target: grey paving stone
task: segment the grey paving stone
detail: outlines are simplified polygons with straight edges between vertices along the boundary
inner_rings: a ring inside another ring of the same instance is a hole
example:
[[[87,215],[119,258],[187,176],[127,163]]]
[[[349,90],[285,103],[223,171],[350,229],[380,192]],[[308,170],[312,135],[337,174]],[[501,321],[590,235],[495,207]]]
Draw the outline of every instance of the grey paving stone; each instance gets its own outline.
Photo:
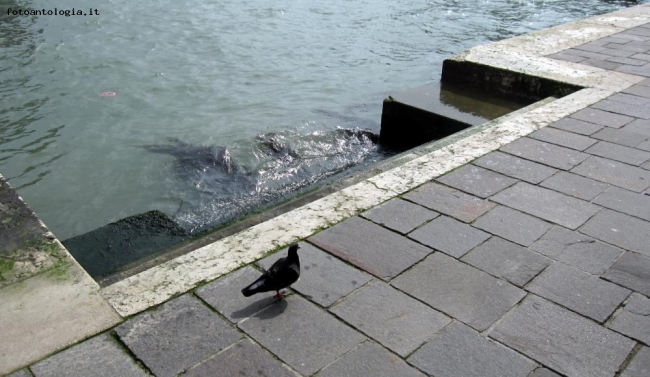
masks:
[[[639,351],[634,357],[630,363],[624,371],[620,376],[623,377],[645,377],[650,376],[650,348],[646,347],[642,347]]]
[[[369,221],[356,217],[352,217],[332,227],[309,238],[309,242],[323,249],[384,280],[389,280],[422,259],[433,251],[428,248],[379,226]]]
[[[646,138],[650,137],[650,121],[642,119],[637,119],[634,121],[629,123],[620,129],[622,131],[645,136]],[[646,87],[640,87],[645,88],[650,92],[650,88]]]
[[[82,377],[103,375],[104,376],[149,376],[123,349],[116,340],[111,338],[108,334],[102,334],[74,346],[31,366],[31,369],[36,377],[61,376],[73,377],[77,376]]]
[[[318,377],[355,377],[359,376],[390,377],[398,376],[402,377],[424,377],[425,375],[410,366],[399,357],[392,354],[380,346],[372,342],[365,342],[332,364],[328,366],[317,374]]]
[[[463,263],[441,253],[434,253],[416,266],[394,280],[392,285],[414,297],[443,312],[481,331],[486,329],[526,295],[524,291],[504,281],[491,276],[473,267]]]
[[[422,224],[440,215],[439,214],[426,208],[398,198],[395,198],[388,201],[363,213],[362,216],[374,222],[385,226],[403,234],[406,234]]]
[[[642,85],[637,84],[630,87],[622,91],[622,92],[636,95],[641,96],[646,98],[650,98],[650,87]]]
[[[588,155],[578,151],[533,139],[525,137],[514,141],[501,147],[500,150],[513,154],[517,156],[547,165],[560,169],[567,170],[572,168],[586,159]]]
[[[608,210],[603,210],[587,222],[580,230],[581,232],[606,242],[629,250],[638,252],[647,256],[650,256],[650,223],[624,214]]]
[[[415,352],[408,360],[412,364],[430,375],[438,377],[483,377],[526,376],[535,368],[535,364],[530,360],[507,348],[480,335],[474,330],[465,325],[455,321],[444,329],[438,336]]]
[[[596,144],[585,151],[587,153],[634,165],[638,166],[649,160],[650,160],[650,152],[646,152],[641,150],[607,142],[601,141]]]
[[[483,216],[476,220],[473,226],[525,246],[529,246],[550,229],[552,225],[535,217],[523,213],[503,206],[497,206]]]
[[[17,371],[16,371],[6,376],[7,377],[33,377],[32,373],[27,369],[22,369]]]
[[[604,127],[603,125],[596,124],[581,120],[570,117],[566,117],[559,120],[549,125],[551,127],[564,130],[583,135],[590,135],[598,131]]]
[[[238,322],[253,315],[275,301],[271,294],[264,293],[251,297],[244,297],[241,293],[241,289],[247,286],[260,276],[262,272],[250,266],[247,266],[234,272],[228,274],[200,288],[196,292],[199,297],[232,322]]]
[[[301,243],[299,253],[301,265],[301,278],[291,287],[306,297],[322,306],[327,307],[371,280],[371,276],[349,265],[321,250],[307,243]],[[277,260],[278,256],[270,256],[258,262],[263,268],[268,269]],[[285,255],[284,250],[280,254]]]
[[[628,57],[638,53],[639,52],[623,50],[614,48],[608,48],[606,47],[601,50],[603,54],[610,55],[613,57]],[[607,58],[608,61],[618,61],[615,59]]]
[[[491,171],[474,165],[469,164],[461,167],[437,179],[437,181],[482,198],[486,198],[494,194],[515,183],[515,179]]]
[[[646,64],[646,65],[640,67],[636,66],[622,65],[616,68],[615,70],[621,72],[637,75],[641,76],[650,77],[650,64]]]
[[[515,185],[499,193],[492,198],[495,202],[505,205],[572,229],[579,227],[597,212],[599,208],[587,202],[550,190],[528,184],[529,183],[520,182]]]
[[[607,98],[610,100],[636,105],[650,105],[650,99],[635,95],[626,93],[617,93]],[[641,64],[631,64],[634,65],[642,65],[646,63],[641,61]],[[627,62],[623,64],[628,64]]]
[[[122,342],[157,376],[174,376],[241,339],[242,335],[198,300],[189,295],[184,295],[163,304],[156,310],[148,311],[136,316],[115,329]]]
[[[579,63],[609,70],[613,70],[621,65],[620,63],[616,63],[608,61],[593,59],[586,59]],[[611,53],[616,50],[608,49],[604,52],[609,53]],[[626,52],[626,54],[633,54],[633,52]]]
[[[530,247],[530,249],[553,259],[575,267],[591,274],[600,275],[624,252],[621,249],[601,242],[577,232],[571,231],[559,226],[555,226]]]
[[[606,99],[593,104],[591,107],[605,111],[631,117],[646,119],[650,119],[650,107],[643,105],[635,105]],[[618,71],[622,71],[620,66]]]
[[[642,143],[636,146],[637,149],[640,149],[646,151],[650,151],[650,140],[647,140]],[[649,163],[647,163],[643,165],[644,168],[647,167]]]
[[[637,192],[641,192],[650,187],[650,172],[641,168],[604,158],[594,156],[586,160],[572,170],[572,172],[583,176],[624,188]]]
[[[604,126],[615,128],[619,128],[634,120],[634,117],[614,113],[597,109],[598,108],[588,107],[573,114],[569,117],[576,119]]]
[[[603,276],[606,279],[646,295],[650,297],[650,258],[631,252],[627,252],[607,270]]]
[[[195,366],[182,376],[191,377],[237,376],[262,376],[295,377],[295,374],[267,352],[257,345],[253,344],[250,340],[244,339],[211,358]]]
[[[561,376],[545,368],[538,368],[529,376],[527,377],[561,377]]]
[[[609,55],[602,54],[600,53],[571,48],[564,51],[563,52],[578,56],[581,56],[586,58],[597,59],[603,60],[609,57]]]
[[[489,336],[535,360],[567,376],[588,376],[592,377],[613,376],[634,346],[634,342],[583,317],[534,295],[529,295],[520,306],[501,320],[490,333]]]
[[[442,185],[434,183],[429,183],[418,188],[410,192],[403,196],[404,198],[424,206],[455,218],[464,222],[471,222],[492,208],[494,204],[482,199]]]
[[[561,171],[556,174],[543,181],[540,185],[547,188],[588,201],[594,198],[607,189],[610,185],[595,180],[571,173],[563,171]]]
[[[545,127],[530,134],[528,137],[542,141],[582,151],[595,143],[596,141],[588,137],[550,127]]]
[[[441,216],[420,228],[409,234],[409,237],[435,249],[446,253],[457,258],[460,257],[473,248],[488,239],[490,235],[471,226],[445,216]]]
[[[488,154],[474,161],[473,164],[501,173],[508,176],[526,181],[535,184],[540,182],[554,174],[558,170],[523,159],[504,153],[496,151]]]
[[[304,375],[310,375],[331,363],[366,339],[364,336],[297,295],[292,295],[271,305],[255,316],[240,323],[239,327],[251,337],[294,369]]]
[[[549,58],[566,61],[577,63],[582,61],[586,59],[585,57],[581,56],[574,55],[569,52],[565,51],[549,55],[548,56]]]
[[[597,139],[625,146],[633,147],[637,146],[647,139],[647,136],[622,129],[604,128],[590,136]]]
[[[399,355],[404,357],[411,353],[422,344],[435,335],[438,331],[451,322],[451,319],[383,282],[375,281],[353,293],[335,306],[329,310],[351,325]],[[381,310],[374,310],[370,308],[381,308]]]
[[[630,191],[616,187],[612,187],[593,200],[593,203],[621,212],[650,221],[650,196]]]
[[[629,290],[608,282],[590,274],[560,263],[554,263],[528,285],[527,290],[599,322],[603,323],[630,294]]]
[[[616,315],[613,321],[609,324],[609,328],[635,339],[646,344],[650,344],[650,299],[637,293],[633,293],[621,312]]]
[[[461,260],[486,272],[497,277],[505,279],[518,286],[523,286],[551,263],[550,260],[523,247],[497,237],[492,237],[491,239],[477,247],[464,256]]]

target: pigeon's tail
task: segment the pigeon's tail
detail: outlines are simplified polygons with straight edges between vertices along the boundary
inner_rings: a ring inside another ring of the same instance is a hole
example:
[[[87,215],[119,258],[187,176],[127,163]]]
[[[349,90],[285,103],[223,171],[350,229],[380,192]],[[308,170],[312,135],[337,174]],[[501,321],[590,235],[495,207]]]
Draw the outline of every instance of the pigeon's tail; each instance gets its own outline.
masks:
[[[260,292],[263,292],[265,288],[266,279],[264,276],[257,280],[241,291],[244,296],[248,297]]]

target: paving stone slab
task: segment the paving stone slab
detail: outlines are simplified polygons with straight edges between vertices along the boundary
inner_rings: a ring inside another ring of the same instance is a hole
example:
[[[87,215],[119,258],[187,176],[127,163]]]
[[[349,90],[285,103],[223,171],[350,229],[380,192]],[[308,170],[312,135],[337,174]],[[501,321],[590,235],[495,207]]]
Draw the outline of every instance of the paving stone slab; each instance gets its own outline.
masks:
[[[630,294],[629,290],[608,282],[590,274],[560,263],[554,263],[528,285],[526,289],[536,294],[599,322],[603,323]]]
[[[433,251],[428,248],[371,222],[357,217],[352,217],[332,227],[309,238],[309,242],[323,249],[384,280],[389,280],[422,259]]]
[[[638,166],[649,160],[650,160],[650,152],[648,152],[633,148],[607,142],[601,141],[589,148],[585,152],[590,154],[607,158],[633,165]]]
[[[316,377],[355,377],[359,376],[390,377],[398,376],[403,377],[425,377],[425,375],[409,365],[399,357],[389,352],[382,347],[372,342],[364,342],[356,348],[342,357],[341,358],[318,373]]]
[[[494,172],[474,165],[469,164],[461,167],[437,179],[438,181],[447,185],[477,196],[482,198],[486,198],[517,182],[515,179]]]
[[[136,316],[115,329],[117,334],[122,341],[156,376],[174,376],[216,353],[239,340],[243,336],[239,332],[198,300],[189,295],[184,295],[163,304],[156,310],[151,310]]]
[[[621,377],[645,377],[650,376],[650,348],[646,347],[642,347],[633,358],[630,363],[621,375]]]
[[[440,214],[423,207],[401,199],[396,198],[388,201],[363,213],[362,216],[378,224],[383,225],[400,233],[405,234],[426,222],[432,220]]]
[[[627,252],[609,268],[603,276],[606,279],[646,295],[650,297],[650,258],[631,252]]]
[[[646,64],[646,65],[640,67],[636,66],[622,65],[616,68],[616,71],[636,75],[648,77],[650,77],[650,64]]]
[[[622,91],[622,92],[636,95],[641,96],[646,98],[650,98],[650,87],[636,84],[630,87]]]
[[[529,376],[527,377],[561,377],[561,376],[545,368],[538,368]]]
[[[470,250],[488,239],[490,235],[480,230],[451,218],[445,216],[441,216],[420,228],[409,234],[409,237],[419,242],[455,257],[459,258]]]
[[[608,327],[616,331],[646,344],[650,346],[650,299],[637,293],[633,293],[621,312],[617,313],[614,319]]]
[[[438,331],[451,322],[451,319],[383,282],[375,281],[355,292],[333,307],[330,311],[387,348],[403,357],[407,356],[426,341],[435,335]],[[381,308],[381,310],[374,310],[370,308]]]
[[[629,250],[638,252],[647,256],[650,256],[650,223],[646,221],[620,213],[605,209],[588,221],[580,230],[581,232],[603,241]]]
[[[637,119],[634,121],[629,123],[620,129],[622,131],[640,135],[642,135],[646,138],[650,138],[650,121],[642,119]],[[646,87],[640,87],[647,89],[650,93],[650,88]]]
[[[609,187],[611,185],[601,182],[575,174],[563,171],[561,171],[556,174],[543,181],[540,185],[547,188],[588,201],[593,199]]]
[[[604,128],[590,136],[590,137],[605,141],[624,146],[632,147],[636,147],[641,143],[648,138],[647,136],[626,130],[622,129]]]
[[[591,107],[605,111],[631,117],[646,119],[650,119],[650,107],[642,105],[636,105],[610,100],[606,99],[593,104]],[[619,67],[618,71],[623,71]]]
[[[22,369],[5,376],[8,377],[33,377],[33,374],[27,369]]]
[[[403,196],[404,198],[434,210],[448,215],[464,222],[470,222],[482,215],[494,206],[494,204],[482,199],[442,185],[434,183],[429,183],[418,188],[410,192]]]
[[[581,316],[537,296],[529,295],[520,306],[506,316],[494,327],[489,336],[554,370],[571,377],[585,376],[596,377],[613,376],[636,343]]]
[[[615,63],[613,62],[594,59],[586,59],[579,63],[609,70],[613,70],[621,65],[620,63]],[[616,50],[608,49],[604,53],[611,53]],[[625,54],[633,54],[633,52],[628,52]]]
[[[536,184],[556,173],[558,170],[504,153],[496,151],[488,154],[474,161],[473,164],[477,165],[514,178],[523,180],[531,183]]]
[[[254,344],[247,338],[236,343],[217,355],[195,366],[182,376],[187,377],[243,376],[255,376],[294,377],[296,375],[270,354],[259,346]]]
[[[198,289],[195,293],[203,300],[225,317],[232,322],[238,322],[253,315],[274,302],[275,300],[270,293],[259,294],[252,297],[244,297],[240,291],[261,276],[262,272],[250,266],[247,266],[228,274]]]
[[[612,187],[593,200],[593,203],[621,212],[650,221],[650,196],[630,191],[616,187]]]
[[[589,158],[572,170],[572,172],[580,175],[617,186],[622,187],[635,192],[641,192],[650,187],[650,172],[641,168],[604,158],[594,156]]]
[[[497,206],[474,222],[473,226],[525,246],[529,246],[550,229],[552,225],[544,221],[537,218],[509,208],[501,206]]]
[[[521,246],[497,237],[492,237],[491,239],[477,247],[464,256],[461,260],[488,273],[497,277],[505,279],[514,284],[521,287],[538,274],[552,262],[550,260]]]
[[[523,137],[505,145],[500,148],[501,150],[520,157],[554,167],[560,169],[569,170],[584,160],[589,156],[581,152],[571,149],[533,139],[527,137]]]
[[[78,344],[35,364],[30,367],[36,377],[56,377],[61,376],[72,377],[102,376],[140,376],[144,377],[148,375],[127,353],[115,340],[105,333]]]
[[[636,105],[646,105],[650,104],[650,99],[639,96],[634,95],[625,93],[618,93],[613,95],[608,98],[610,100]],[[641,60],[640,64],[638,60],[635,59],[637,64],[624,63],[622,64],[641,65],[647,63],[642,61]]]
[[[301,243],[299,254],[301,265],[301,278],[291,287],[306,297],[322,306],[327,307],[371,280],[371,276],[349,265],[327,253],[307,243]],[[279,256],[270,256],[258,262],[265,269],[269,269]],[[285,254],[284,250],[281,255]]]
[[[582,151],[593,145],[596,141],[591,138],[573,133],[549,127],[545,127],[528,135],[531,138],[565,147]]]
[[[520,182],[515,185],[507,189],[492,197],[493,201],[552,222],[562,225],[568,228],[574,229],[583,224],[599,210],[597,206],[581,200],[550,190],[522,182]]]
[[[491,276],[482,271],[454,259],[441,253],[434,253],[416,266],[394,280],[392,285],[414,297],[480,331],[484,330],[505,313],[525,296],[525,292],[509,283]]]
[[[615,128],[619,128],[634,120],[634,117],[623,115],[601,110],[593,107],[588,107],[573,114],[569,117],[576,119],[604,126]]]
[[[555,226],[530,247],[530,249],[553,259],[575,267],[583,271],[596,275],[602,274],[623,252],[623,250],[608,244],[603,243],[592,238],[574,231],[569,230],[559,226]]]
[[[408,360],[412,364],[430,375],[438,377],[485,377],[526,376],[537,366],[532,361],[505,347],[482,336],[474,330],[463,324],[455,321],[444,329],[438,336],[415,352]]]
[[[640,149],[646,151],[650,151],[650,140],[647,140],[637,146],[635,147],[638,149]],[[650,162],[643,165],[643,167],[647,169],[647,167],[650,163]]]
[[[304,375],[310,375],[328,365],[364,341],[367,338],[306,300],[296,295],[292,295],[271,305],[255,316],[240,323],[239,327],[253,339],[300,373]]]
[[[567,117],[559,120],[549,125],[551,127],[572,132],[583,135],[590,135],[600,130],[605,126],[577,119],[571,117]]]

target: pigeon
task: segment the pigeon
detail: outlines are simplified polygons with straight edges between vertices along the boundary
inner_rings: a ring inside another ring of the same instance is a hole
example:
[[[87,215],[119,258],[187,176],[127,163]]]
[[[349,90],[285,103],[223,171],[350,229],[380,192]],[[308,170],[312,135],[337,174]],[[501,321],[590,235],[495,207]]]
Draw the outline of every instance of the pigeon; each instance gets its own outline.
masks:
[[[280,291],[296,282],[300,276],[300,267],[299,258],[297,252],[299,248],[298,244],[294,243],[289,246],[288,257],[278,259],[263,275],[241,291],[244,296],[248,297],[257,293],[263,292],[276,291],[275,298],[282,298],[286,296]]]

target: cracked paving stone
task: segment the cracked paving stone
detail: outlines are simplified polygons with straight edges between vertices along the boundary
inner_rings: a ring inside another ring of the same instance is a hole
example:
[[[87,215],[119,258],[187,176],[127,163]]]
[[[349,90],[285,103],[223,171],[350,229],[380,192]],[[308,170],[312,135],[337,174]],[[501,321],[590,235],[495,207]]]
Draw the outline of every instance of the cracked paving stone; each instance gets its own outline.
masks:
[[[523,137],[501,147],[500,150],[517,156],[523,158],[564,170],[569,170],[586,159],[589,155],[575,150],[529,138]]]
[[[482,336],[478,332],[463,324],[455,321],[444,329],[439,335],[416,351],[408,360],[412,364],[430,375],[438,377],[483,377],[526,376],[536,367],[535,363],[506,347]]]
[[[411,231],[426,222],[436,218],[439,214],[426,208],[398,198],[395,198],[388,201],[363,213],[362,216],[378,224],[383,225],[400,233],[405,234]]]
[[[650,376],[650,348],[646,347],[642,347],[632,360],[625,370],[620,376],[623,377],[645,377]]]
[[[537,184],[556,173],[556,169],[504,153],[496,151],[488,154],[474,161],[473,164],[514,178],[519,179],[535,184]]]
[[[623,163],[595,156],[586,160],[572,170],[572,172],[583,176],[624,188],[632,191],[641,192],[650,187],[650,171]]]
[[[650,297],[650,259],[639,254],[631,252],[627,252],[604,273],[603,278],[646,295]]]
[[[634,346],[635,342],[597,324],[592,321],[537,296],[530,295],[515,310],[504,317],[489,333],[490,337],[516,350],[550,368],[568,376],[610,377],[614,375]]]
[[[605,209],[604,209],[595,216],[579,229],[581,232],[595,238],[622,248],[640,253],[646,256],[650,256],[650,222],[639,219],[628,215]]]
[[[411,201],[460,220],[464,222],[470,222],[482,215],[495,205],[487,201],[454,189],[434,183],[428,183],[404,195],[404,198]]]
[[[525,292],[505,281],[495,278],[480,270],[440,253],[434,253],[416,266],[394,280],[392,285],[410,295],[480,331],[485,330],[525,296]]]
[[[441,251],[457,258],[460,257],[473,248],[488,239],[490,235],[469,225],[445,216],[441,216],[409,234],[409,237],[435,249]]]
[[[517,182],[515,179],[494,172],[474,165],[469,164],[461,167],[437,179],[437,181],[460,190],[464,191],[482,198],[486,198],[496,193]]]
[[[633,293],[630,298],[621,311],[615,317],[608,327],[616,331],[646,344],[650,344],[650,299],[638,293]]]
[[[306,300],[296,295],[291,295],[283,300],[279,300],[254,316],[240,323],[239,327],[258,343],[303,375],[310,375],[330,364],[365,340],[367,338]]]
[[[389,280],[419,261],[429,254],[432,250],[409,239],[364,219],[357,217],[352,217],[309,238],[309,242],[323,249],[384,280]]]
[[[556,174],[543,181],[540,186],[547,188],[588,201],[593,199],[609,187],[611,185],[575,174],[563,171],[561,171]]]
[[[474,222],[473,226],[499,236],[510,241],[526,246],[529,246],[550,229],[552,225],[544,221],[537,218],[509,208],[501,206],[497,206],[486,214]]]
[[[74,377],[83,377],[95,375],[135,377],[140,376],[144,377],[148,375],[126,352],[118,342],[105,333],[75,345],[61,352],[35,364],[30,367],[36,377],[55,377],[59,376]]]
[[[601,323],[605,321],[614,311],[630,294],[629,290],[608,282],[590,274],[560,263],[555,263],[548,268],[531,282],[526,288],[529,291],[554,302]]]
[[[448,317],[432,309],[426,305],[408,296],[385,283],[379,281],[375,281],[355,292],[329,310],[351,325],[399,355],[405,357],[434,335],[451,321]],[[369,310],[369,308],[381,308],[381,310]]]
[[[158,309],[145,312],[136,316],[115,329],[118,336],[137,357],[144,362],[146,366],[158,376],[173,376],[188,369],[195,364],[213,355],[239,340],[243,335],[194,297],[186,294],[162,304]]]

